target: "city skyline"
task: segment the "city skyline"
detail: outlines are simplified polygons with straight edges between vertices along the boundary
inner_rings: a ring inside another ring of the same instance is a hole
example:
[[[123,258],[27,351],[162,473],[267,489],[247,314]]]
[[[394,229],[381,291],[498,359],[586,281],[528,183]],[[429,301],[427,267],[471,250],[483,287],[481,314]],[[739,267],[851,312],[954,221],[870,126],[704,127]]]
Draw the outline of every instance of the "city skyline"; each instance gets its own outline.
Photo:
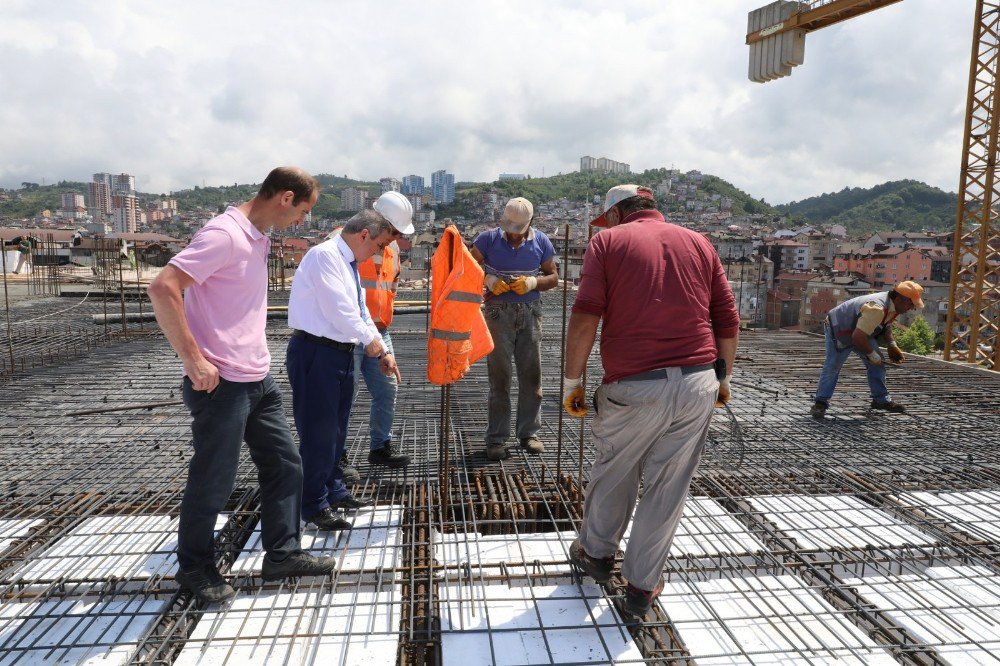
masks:
[[[0,112],[0,186],[17,187],[22,182],[86,181],[91,173],[127,167],[142,192],[166,192],[206,183],[258,182],[272,166],[287,163],[370,182],[387,175],[430,174],[446,165],[459,181],[490,182],[500,173],[549,174],[575,172],[582,155],[604,156],[631,165],[632,171],[663,167],[710,172],[775,205],[831,191],[911,178],[951,191],[957,190],[973,4],[909,0],[808,36],[805,63],[791,77],[763,85],[747,81],[746,13],[760,4],[627,1],[610,8],[598,2],[431,4],[415,15],[404,2],[369,8],[308,3],[285,15],[263,2],[199,4],[181,1],[168,9],[154,5],[69,2],[54,6],[14,1],[0,26],[0,82],[6,101]],[[264,17],[272,27],[272,41],[244,41]],[[344,23],[355,27],[349,40],[325,39]]]

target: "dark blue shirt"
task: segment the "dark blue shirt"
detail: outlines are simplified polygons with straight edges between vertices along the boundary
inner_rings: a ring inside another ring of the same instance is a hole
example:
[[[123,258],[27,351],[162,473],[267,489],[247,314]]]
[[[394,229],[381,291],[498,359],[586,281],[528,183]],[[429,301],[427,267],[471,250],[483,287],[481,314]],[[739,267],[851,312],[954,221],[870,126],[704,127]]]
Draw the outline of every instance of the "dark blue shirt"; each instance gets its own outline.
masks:
[[[497,275],[509,283],[519,276],[537,276],[541,274],[540,266],[556,255],[553,245],[544,233],[529,227],[528,237],[516,248],[511,247],[500,227],[480,233],[474,241],[474,246],[485,258],[484,269],[487,274]],[[536,290],[532,290],[523,295],[510,291],[499,296],[494,296],[487,290],[487,300],[496,299],[501,302],[527,302],[539,299],[541,294]]]

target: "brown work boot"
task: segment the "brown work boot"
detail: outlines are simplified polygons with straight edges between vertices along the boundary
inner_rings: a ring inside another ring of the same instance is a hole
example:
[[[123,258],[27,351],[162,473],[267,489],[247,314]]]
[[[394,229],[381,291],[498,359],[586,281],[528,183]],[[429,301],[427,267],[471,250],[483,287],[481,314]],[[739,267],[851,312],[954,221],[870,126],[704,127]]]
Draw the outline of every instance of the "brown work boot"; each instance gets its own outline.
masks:
[[[530,453],[535,454],[541,454],[545,449],[543,443],[536,437],[530,437],[520,440],[520,446]]]
[[[871,409],[881,410],[889,413],[900,414],[905,414],[906,410],[904,406],[891,400],[887,402],[878,402],[873,400],[870,406]]]
[[[505,444],[492,444],[488,443],[486,446],[485,453],[487,458],[492,461],[502,461],[509,457],[509,453]]]
[[[571,564],[575,566],[594,579],[597,583],[605,583],[610,579],[614,566],[614,557],[598,558],[592,557],[584,551],[578,539],[572,542],[569,551]]]
[[[825,402],[816,401],[810,411],[811,416],[816,419],[824,419],[828,406]]]
[[[662,591],[664,587],[664,583],[662,578],[654,590],[648,591],[639,589],[628,583],[625,589],[624,611],[637,619],[642,619],[651,608],[654,600]]]

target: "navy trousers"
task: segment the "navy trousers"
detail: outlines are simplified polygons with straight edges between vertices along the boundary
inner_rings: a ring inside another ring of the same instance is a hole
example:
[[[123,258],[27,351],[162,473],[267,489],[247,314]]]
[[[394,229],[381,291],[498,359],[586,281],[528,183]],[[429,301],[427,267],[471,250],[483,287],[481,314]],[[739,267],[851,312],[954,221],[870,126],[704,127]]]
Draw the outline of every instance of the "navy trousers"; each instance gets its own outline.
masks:
[[[246,441],[251,457],[258,469],[258,479],[261,491],[261,524],[262,544],[272,560],[282,560],[299,548],[302,465],[284,414],[281,392],[269,374],[263,381],[240,383],[223,380],[213,392],[195,391],[188,377],[183,379],[183,398],[192,415],[193,454],[181,506],[178,540],[178,560],[182,570],[190,571],[214,563],[214,528],[217,517],[229,499],[235,483],[242,442]]]
[[[299,447],[303,468],[302,515],[307,518],[317,514],[334,502],[350,494],[343,480],[342,469],[335,463],[344,455],[350,411],[354,392],[354,359],[352,353],[335,349],[293,336],[287,348],[286,365],[292,390],[294,419],[299,438]]]

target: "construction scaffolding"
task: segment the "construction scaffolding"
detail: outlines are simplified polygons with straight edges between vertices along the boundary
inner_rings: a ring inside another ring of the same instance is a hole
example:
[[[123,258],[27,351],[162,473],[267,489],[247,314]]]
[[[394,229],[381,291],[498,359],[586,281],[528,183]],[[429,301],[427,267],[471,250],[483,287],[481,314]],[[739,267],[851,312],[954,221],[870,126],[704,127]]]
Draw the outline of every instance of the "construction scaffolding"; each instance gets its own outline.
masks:
[[[889,370],[889,385],[911,415],[871,413],[864,373],[849,361],[826,421],[807,416],[824,353],[821,338],[789,332],[744,332],[736,365],[731,413],[720,409],[664,573],[667,587],[644,622],[626,622],[619,610],[625,583],[617,573],[605,587],[572,572],[567,551],[580,525],[583,495],[595,455],[588,423],[561,417],[562,293],[543,294],[543,455],[532,456],[515,447],[507,461],[489,462],[483,453],[487,387],[485,363],[478,363],[450,392],[446,419],[441,388],[426,383],[426,314],[397,314],[391,333],[404,380],[400,386],[394,435],[413,462],[403,471],[368,466],[368,393],[363,387],[353,413],[347,451],[363,477],[353,492],[376,503],[347,516],[354,528],[340,533],[303,528],[303,549],[339,558],[333,577],[266,583],[260,576],[259,505],[255,467],[245,454],[229,504],[217,523],[218,566],[239,593],[230,603],[203,607],[174,584],[177,517],[189,459],[189,414],[180,402],[180,365],[163,337],[149,334],[121,336],[0,379],[0,664],[98,663],[467,664],[642,663],[669,664],[904,663],[981,663],[1000,660],[1000,467],[1000,374],[917,357]],[[285,321],[268,322],[273,374],[284,391],[290,424],[290,389],[282,366],[289,333]],[[56,306],[48,302],[12,308],[13,318],[26,320]],[[601,374],[596,352],[587,369],[592,390]],[[420,301],[426,292],[414,291],[399,298]]]

